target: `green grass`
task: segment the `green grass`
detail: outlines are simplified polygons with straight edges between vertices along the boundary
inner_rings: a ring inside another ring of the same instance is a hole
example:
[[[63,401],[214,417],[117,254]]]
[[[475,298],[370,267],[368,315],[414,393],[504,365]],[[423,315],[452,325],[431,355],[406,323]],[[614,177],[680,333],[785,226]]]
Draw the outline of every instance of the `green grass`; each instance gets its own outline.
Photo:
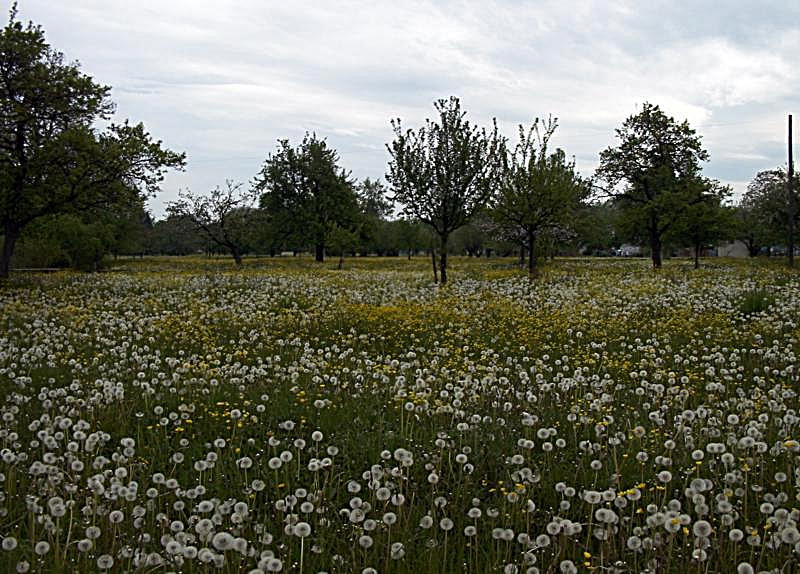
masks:
[[[745,292],[741,301],[739,309],[743,314],[750,315],[767,311],[775,302],[775,296],[764,288],[757,288]]]
[[[111,556],[111,571],[266,572],[279,561],[283,572],[573,572],[734,572],[742,561],[759,570],[796,568],[798,440],[797,364],[799,287],[797,275],[777,266],[721,260],[693,273],[686,261],[672,261],[656,274],[644,260],[557,260],[533,284],[512,260],[454,258],[451,285],[432,286],[428,259],[349,259],[342,271],[301,258],[249,259],[239,271],[227,260],[163,258],[128,261],[106,274],[21,275],[0,290],[0,508],[0,536],[8,550],[0,550],[1,571],[23,567],[42,572],[96,571]]]

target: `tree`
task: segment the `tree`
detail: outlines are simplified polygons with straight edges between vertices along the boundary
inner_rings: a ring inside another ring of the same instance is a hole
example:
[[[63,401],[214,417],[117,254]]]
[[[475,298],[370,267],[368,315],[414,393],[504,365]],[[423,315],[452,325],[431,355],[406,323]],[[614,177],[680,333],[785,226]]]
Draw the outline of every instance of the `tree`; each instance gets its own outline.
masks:
[[[742,235],[746,238],[752,237],[754,240],[760,237],[762,243],[782,243],[788,246],[792,243],[792,233],[798,222],[798,213],[794,212],[793,203],[787,195],[789,189],[786,184],[787,180],[787,171],[778,168],[759,172],[749,184],[740,204],[743,211],[742,216],[747,218],[748,229],[741,229]],[[794,175],[793,179],[794,184],[790,193],[794,194],[800,183],[800,176]],[[760,236],[753,235],[760,230]]]
[[[530,278],[537,274],[537,238],[565,229],[574,217],[581,204],[590,194],[591,185],[577,174],[574,160],[568,161],[563,150],[559,149],[552,151],[548,149],[550,139],[557,128],[557,120],[541,121],[537,118],[529,129],[519,126],[519,142],[509,155],[499,192],[492,200],[492,214],[501,226],[522,231],[523,241],[528,254],[528,270]]]
[[[607,255],[611,253],[614,247],[618,247],[620,243],[617,235],[616,222],[618,214],[612,201],[594,203],[585,203],[578,212],[575,227],[577,234],[577,242],[582,252],[589,255]]]
[[[473,125],[465,119],[466,113],[462,111],[458,98],[440,99],[434,104],[439,116],[438,122],[429,119],[416,132],[412,130],[402,131],[400,118],[391,122],[396,138],[387,148],[391,156],[387,178],[394,192],[394,200],[403,204],[403,213],[428,225],[438,237],[441,251],[440,266],[442,283],[447,283],[447,257],[448,239],[451,233],[468,222],[486,203],[498,186],[505,141],[498,133],[496,121],[490,131]]]
[[[26,226],[40,217],[108,207],[124,197],[133,189],[144,195],[155,193],[167,167],[182,168],[186,156],[162,148],[161,142],[154,142],[141,124],[111,125],[101,133],[93,127],[96,120],[108,120],[114,108],[109,98],[109,87],[97,84],[91,77],[82,73],[77,63],[65,64],[63,55],[47,45],[42,29],[30,23],[25,27],[17,20],[14,6],[8,23],[0,34],[0,223],[3,235],[3,246],[0,255],[0,278],[7,277],[15,245]]]
[[[366,177],[360,184],[357,189],[357,194],[360,208],[365,215],[379,219],[385,219],[391,215],[394,207],[392,201],[387,198],[387,191],[380,180],[372,180]]]
[[[768,223],[764,221],[759,212],[753,206],[746,204],[744,199],[733,209],[734,227],[734,237],[743,243],[747,248],[749,257],[756,257],[764,246],[771,244],[774,233]]]
[[[330,232],[328,240],[330,247],[334,253],[338,255],[337,269],[341,270],[343,267],[345,253],[348,251],[354,251],[357,247],[359,243],[359,229],[346,228],[334,225]]]
[[[80,213],[63,213],[39,217],[28,225],[20,236],[11,262],[18,267],[60,267],[69,266],[88,271],[98,270],[108,262],[107,255],[112,254],[115,258],[121,254],[142,254],[145,250],[146,235],[151,231],[147,228],[150,222],[141,197],[132,190],[128,202],[120,201],[111,208],[85,210]]]
[[[316,262],[324,261],[325,250],[333,231],[338,228],[353,230],[357,228],[359,216],[358,200],[348,173],[338,166],[339,157],[336,151],[329,147],[324,139],[318,139],[315,134],[307,133],[298,148],[293,148],[287,140],[279,140],[277,152],[268,156],[254,184],[256,190],[262,194],[260,204],[277,228],[296,241],[313,244]]]
[[[98,221],[105,221],[111,230],[111,241],[108,247],[110,252],[115,258],[120,255],[143,255],[146,250],[147,237],[152,231],[152,220],[145,207],[143,199],[137,193],[132,193],[130,202],[126,204],[121,202],[115,205],[113,209],[98,210],[96,216]]]
[[[188,255],[202,251],[208,242],[195,225],[188,217],[168,214],[165,219],[155,222],[149,240],[148,251],[154,254],[175,255]]]
[[[189,190],[180,191],[178,201],[168,203],[168,214],[174,217],[182,217],[187,219],[213,243],[228,251],[234,259],[237,266],[241,266],[249,228],[253,225],[256,212],[253,206],[257,195],[251,190],[242,191],[242,184],[226,181],[225,189],[217,187],[207,195],[192,194]]]
[[[481,212],[474,217],[472,221],[466,224],[454,232],[450,242],[453,246],[452,252],[466,254],[471,257],[477,256],[479,257],[484,253],[488,239],[482,219],[487,219],[485,214]]]
[[[700,184],[708,186],[701,194],[703,199],[691,207],[673,227],[669,235],[678,242],[692,247],[694,255],[694,268],[698,270],[700,253],[704,246],[708,246],[733,235],[735,223],[733,209],[722,203],[723,199],[729,196],[731,192],[730,188],[721,186],[717,182],[705,181]]]
[[[607,195],[614,198],[615,202],[632,225],[640,230],[649,244],[654,268],[660,268],[662,264],[661,251],[664,236],[681,216],[693,205],[703,200],[704,185],[698,185],[700,174],[700,162],[709,160],[708,152],[701,145],[700,138],[686,121],[680,123],[663,113],[658,106],[645,103],[639,113],[626,119],[621,128],[616,130],[619,146],[606,148],[600,155],[600,166],[596,174],[608,183]]]
[[[405,250],[409,261],[418,251],[422,251],[425,247],[425,243],[423,235],[424,228],[418,221],[404,218],[392,222],[396,230],[399,249]]]
[[[362,217],[359,242],[364,254],[374,251],[379,255],[383,255],[388,249],[386,231],[386,218],[393,212],[393,204],[386,196],[387,192],[380,180],[372,180],[366,177],[357,187],[358,202]]]

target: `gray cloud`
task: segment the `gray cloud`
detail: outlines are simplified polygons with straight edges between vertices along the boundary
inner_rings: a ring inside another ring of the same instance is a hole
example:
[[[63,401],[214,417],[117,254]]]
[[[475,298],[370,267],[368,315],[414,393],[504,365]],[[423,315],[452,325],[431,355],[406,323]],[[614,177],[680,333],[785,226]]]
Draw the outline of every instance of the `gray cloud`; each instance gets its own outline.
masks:
[[[556,142],[577,158],[579,168],[589,174],[596,165],[599,151],[614,143],[614,129],[644,101],[652,101],[680,120],[686,118],[702,135],[712,157],[706,174],[733,184],[739,194],[756,171],[785,163],[785,114],[798,104],[800,36],[800,6],[786,2],[636,1],[597,2],[447,1],[373,2],[167,1],[74,0],[58,3],[41,0],[21,0],[20,15],[42,25],[50,42],[100,81],[112,86],[118,117],[141,121],[171,148],[188,152],[189,164],[186,173],[170,174],[152,207],[157,216],[181,186],[207,190],[229,179],[250,181],[279,137],[297,141],[307,129],[327,137],[355,177],[381,177],[388,160],[384,145],[392,136],[388,119],[401,116],[405,125],[415,126],[433,113],[432,100],[458,94],[473,120],[486,124],[495,116],[505,134],[514,137],[517,123],[552,114],[561,120]]]

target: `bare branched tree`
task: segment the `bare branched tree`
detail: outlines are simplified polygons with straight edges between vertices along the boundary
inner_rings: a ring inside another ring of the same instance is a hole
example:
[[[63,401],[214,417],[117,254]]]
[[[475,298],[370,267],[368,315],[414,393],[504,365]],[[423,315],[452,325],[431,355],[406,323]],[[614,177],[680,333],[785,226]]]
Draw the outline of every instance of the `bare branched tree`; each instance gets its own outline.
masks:
[[[167,208],[170,215],[184,217],[190,221],[214,243],[230,252],[238,267],[242,264],[242,257],[248,229],[257,213],[253,206],[258,196],[253,190],[243,190],[243,184],[227,180],[224,189],[218,186],[206,195],[193,194],[188,190],[180,191],[178,201],[169,203]]]

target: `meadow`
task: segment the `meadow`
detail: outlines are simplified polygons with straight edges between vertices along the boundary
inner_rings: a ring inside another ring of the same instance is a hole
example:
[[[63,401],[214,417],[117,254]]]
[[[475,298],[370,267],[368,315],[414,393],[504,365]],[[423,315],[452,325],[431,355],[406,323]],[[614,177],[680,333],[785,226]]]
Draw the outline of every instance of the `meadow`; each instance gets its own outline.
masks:
[[[483,573],[791,572],[800,569],[800,424],[797,357],[800,334],[800,276],[775,263],[708,259],[696,272],[688,261],[670,261],[657,273],[646,260],[556,260],[532,284],[511,260],[454,260],[450,285],[435,286],[427,259],[353,259],[342,269],[295,259],[250,259],[241,271],[225,260],[164,258],[129,261],[101,274],[15,275],[0,292],[0,572],[112,572]]]

